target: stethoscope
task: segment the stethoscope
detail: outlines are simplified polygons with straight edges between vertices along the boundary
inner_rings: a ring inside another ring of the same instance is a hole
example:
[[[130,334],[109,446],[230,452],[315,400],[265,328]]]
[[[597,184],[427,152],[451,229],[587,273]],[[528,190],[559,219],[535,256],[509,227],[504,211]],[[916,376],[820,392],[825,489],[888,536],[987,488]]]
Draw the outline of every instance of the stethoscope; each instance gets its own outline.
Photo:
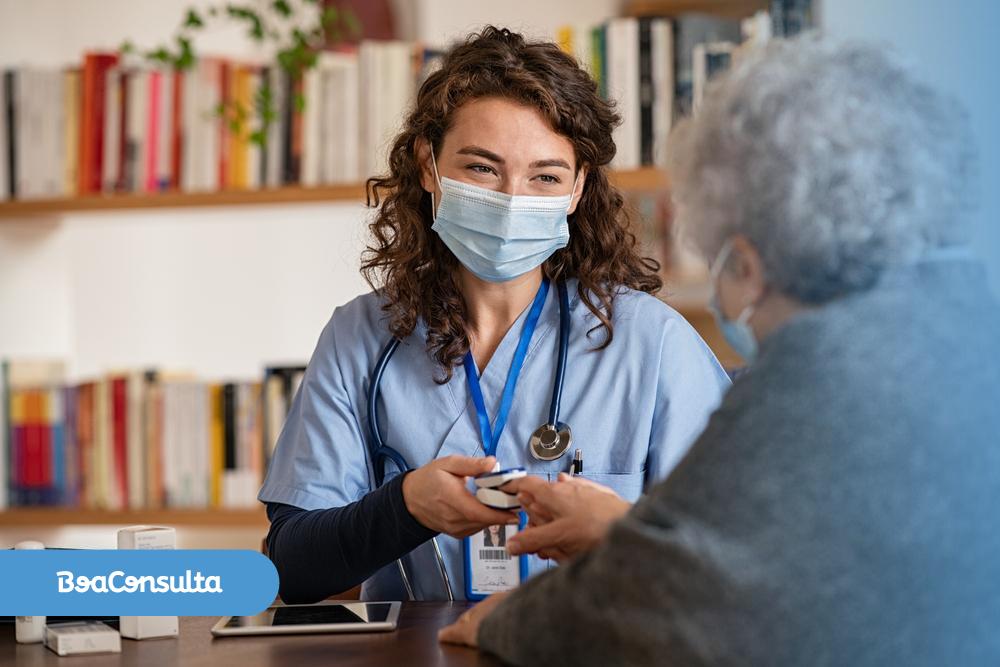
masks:
[[[554,385],[548,413],[548,420],[534,431],[529,440],[529,451],[536,460],[551,461],[561,458],[572,444],[572,435],[570,427],[559,420],[559,414],[569,346],[570,322],[568,291],[564,281],[560,280],[557,284],[560,313],[559,345]],[[398,451],[383,442],[378,424],[377,399],[382,378],[388,363],[400,344],[400,339],[393,337],[384,347],[373,369],[367,397],[367,409],[369,440],[368,444],[376,489],[384,483],[386,471],[385,463],[390,460],[401,474],[411,469],[404,458]],[[441,551],[436,538],[432,538],[438,569],[447,590],[449,602],[455,599]],[[414,592],[403,562],[400,558],[397,563],[403,583],[410,600],[415,600]]]

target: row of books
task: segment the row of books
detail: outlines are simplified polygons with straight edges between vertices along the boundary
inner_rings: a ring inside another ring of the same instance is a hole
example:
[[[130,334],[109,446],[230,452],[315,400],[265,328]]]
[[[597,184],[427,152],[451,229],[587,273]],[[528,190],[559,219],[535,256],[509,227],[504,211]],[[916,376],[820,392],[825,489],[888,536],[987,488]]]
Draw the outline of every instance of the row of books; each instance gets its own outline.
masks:
[[[150,67],[115,53],[87,52],[80,67],[57,70],[21,68],[4,71],[0,83],[0,200],[64,197],[100,193],[239,190],[290,185],[312,186],[358,182],[368,175],[384,171],[387,145],[395,135],[417,84],[439,54],[411,43],[394,41],[367,41],[348,52],[322,52],[316,66],[294,80],[281,67],[236,62],[219,58],[203,58],[189,71]]]
[[[564,50],[574,56],[595,79],[603,96],[614,101],[622,121],[614,133],[617,151],[612,167],[619,169],[633,169],[643,166],[663,167],[666,161],[667,141],[674,119],[696,111],[708,79],[728,67],[732,54],[745,38],[763,42],[769,37],[771,21],[767,13],[761,12],[751,18],[741,21],[698,14],[684,14],[674,17],[617,18],[596,26],[565,26],[558,30],[557,41]]]
[[[114,373],[94,381],[66,384],[61,362],[21,361],[3,363],[0,387],[0,507],[54,506],[117,510],[159,508],[234,508],[254,506],[266,466],[303,372],[303,366],[268,368],[260,382],[207,383],[188,376],[171,376],[154,370]]]
[[[204,57],[186,72],[145,66],[132,56],[95,52],[85,54],[81,67],[62,70],[14,69],[3,72],[0,99],[0,200],[63,197],[83,194],[162,191],[207,192],[293,185],[311,186],[358,182],[385,171],[387,151],[422,79],[437,66],[442,53],[403,41],[365,41],[347,50],[320,53],[316,66],[293,79],[280,67]],[[618,151],[612,166],[622,170],[665,165],[667,135],[676,116],[693,112],[710,75],[726,67],[741,40],[765,41],[775,29],[798,30],[810,19],[810,0],[774,0],[774,18],[764,11],[742,21],[698,14],[683,14],[668,18],[617,18],[596,26],[566,26],[558,31],[557,42],[594,76],[604,97],[615,100],[623,121],[614,133]]]

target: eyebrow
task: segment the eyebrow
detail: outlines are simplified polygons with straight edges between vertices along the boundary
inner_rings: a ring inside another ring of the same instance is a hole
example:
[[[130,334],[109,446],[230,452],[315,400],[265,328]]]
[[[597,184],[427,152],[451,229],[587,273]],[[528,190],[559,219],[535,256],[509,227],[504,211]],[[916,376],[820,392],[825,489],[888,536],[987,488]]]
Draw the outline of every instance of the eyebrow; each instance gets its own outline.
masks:
[[[567,170],[571,170],[570,166],[564,159],[547,159],[545,160],[540,160],[533,162],[529,165],[531,168],[554,167],[559,167]]]
[[[505,161],[502,157],[495,153],[484,148],[474,145],[468,145],[458,150],[457,153],[463,155],[475,155],[502,165]],[[570,166],[565,160],[557,158],[549,158],[551,159],[538,160],[531,163],[529,167],[533,168],[554,167],[559,167],[567,170],[571,170]]]

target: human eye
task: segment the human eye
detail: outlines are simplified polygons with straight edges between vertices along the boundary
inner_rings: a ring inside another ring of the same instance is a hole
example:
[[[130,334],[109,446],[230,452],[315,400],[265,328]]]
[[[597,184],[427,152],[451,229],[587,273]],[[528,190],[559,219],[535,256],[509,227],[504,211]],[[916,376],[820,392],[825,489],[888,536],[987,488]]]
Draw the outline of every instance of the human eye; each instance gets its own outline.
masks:
[[[475,163],[467,166],[466,168],[474,173],[481,175],[496,175],[496,170],[491,166],[479,163]]]
[[[535,177],[542,183],[548,185],[561,183],[561,179],[555,175],[549,174],[541,174]]]

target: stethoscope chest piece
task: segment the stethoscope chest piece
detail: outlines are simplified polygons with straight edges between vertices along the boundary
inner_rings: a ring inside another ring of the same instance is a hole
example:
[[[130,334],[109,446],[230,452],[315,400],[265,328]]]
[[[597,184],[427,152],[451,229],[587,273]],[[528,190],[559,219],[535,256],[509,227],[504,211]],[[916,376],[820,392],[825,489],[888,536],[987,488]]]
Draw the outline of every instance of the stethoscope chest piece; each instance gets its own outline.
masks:
[[[558,459],[564,455],[571,445],[572,437],[570,427],[561,421],[554,425],[550,423],[544,424],[534,431],[530,438],[529,448],[533,457],[538,460],[545,461],[550,461]]]

